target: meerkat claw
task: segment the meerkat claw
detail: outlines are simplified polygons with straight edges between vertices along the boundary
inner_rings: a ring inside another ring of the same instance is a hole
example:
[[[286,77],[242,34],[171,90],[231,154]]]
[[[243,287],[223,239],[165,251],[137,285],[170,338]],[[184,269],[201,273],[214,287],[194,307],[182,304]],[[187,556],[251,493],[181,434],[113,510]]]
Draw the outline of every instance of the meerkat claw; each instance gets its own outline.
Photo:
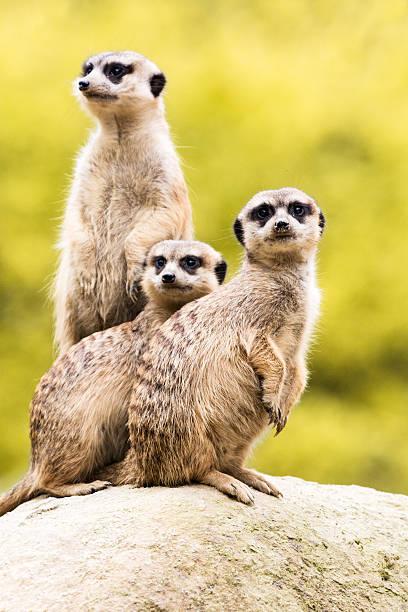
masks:
[[[269,418],[269,425],[275,425],[280,422],[281,416],[281,412],[279,407],[271,406],[269,407],[265,407],[266,411],[268,412]]]
[[[130,298],[133,302],[137,302],[138,296],[141,290],[140,282],[138,281],[127,281],[126,284],[126,291]]]
[[[287,422],[287,416],[285,417],[280,417],[278,421],[276,426],[276,430],[275,437],[282,431],[285,426]]]

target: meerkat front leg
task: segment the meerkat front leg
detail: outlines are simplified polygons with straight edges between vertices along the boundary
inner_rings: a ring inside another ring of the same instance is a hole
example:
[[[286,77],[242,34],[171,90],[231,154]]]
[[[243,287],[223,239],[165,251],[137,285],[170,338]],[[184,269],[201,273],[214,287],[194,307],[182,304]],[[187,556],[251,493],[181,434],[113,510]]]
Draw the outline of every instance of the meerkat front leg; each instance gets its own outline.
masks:
[[[64,223],[63,234],[63,242],[66,242],[64,250],[64,255],[66,259],[65,266],[67,271],[71,270],[73,279],[84,297],[89,297],[94,291],[96,284],[96,260],[95,253],[96,251],[95,242],[91,232],[91,221],[88,219],[88,226],[81,216],[80,203],[78,205],[69,207],[67,211],[67,216]]]
[[[77,283],[84,298],[89,298],[94,292],[96,285],[96,269],[95,248],[93,243],[88,240],[84,240],[81,242],[77,241],[73,247],[72,252],[72,263]]]
[[[271,338],[266,335],[256,337],[246,344],[249,361],[255,372],[261,380],[262,390],[262,400],[265,405],[270,416],[270,423],[279,423],[281,416],[281,394],[286,373],[286,366],[278,348]]]
[[[287,373],[281,399],[281,417],[276,428],[276,436],[284,428],[291,410],[300,397],[306,385],[307,379],[307,372],[306,365],[303,358],[299,357],[294,361],[287,363],[286,368]]]
[[[55,280],[54,288],[55,318],[56,324],[55,339],[62,353],[78,342],[84,335],[83,327],[85,322],[90,333],[97,330],[100,323],[96,310],[96,306],[89,295],[84,295],[94,288],[95,276],[91,273],[87,276],[79,270],[72,267],[77,259],[64,253]]]
[[[143,274],[144,261],[147,253],[154,244],[160,241],[168,239],[190,239],[190,234],[187,230],[185,212],[183,208],[175,209],[174,204],[168,206],[164,206],[160,209],[149,209],[139,215],[137,221],[137,226],[130,232],[125,241],[125,255],[127,267],[127,274],[126,289],[129,296],[133,301],[137,301],[137,295],[140,290],[140,281]]]

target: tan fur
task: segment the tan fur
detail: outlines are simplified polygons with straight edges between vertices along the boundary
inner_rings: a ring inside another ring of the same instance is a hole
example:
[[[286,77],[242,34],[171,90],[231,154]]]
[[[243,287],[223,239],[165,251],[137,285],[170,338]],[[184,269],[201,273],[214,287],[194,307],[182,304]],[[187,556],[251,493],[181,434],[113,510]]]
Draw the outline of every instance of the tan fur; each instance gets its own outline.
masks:
[[[286,188],[280,190],[262,192],[254,196],[240,214],[235,224],[236,234],[245,245],[245,261],[239,274],[226,285],[175,313],[161,328],[150,343],[140,361],[130,406],[129,425],[131,446],[124,461],[102,470],[98,477],[107,478],[115,484],[133,484],[137,486],[164,485],[174,486],[194,481],[211,485],[245,503],[254,502],[249,486],[276,496],[280,494],[268,478],[242,467],[252,444],[271,421],[280,432],[306,383],[305,354],[309,335],[318,310],[319,295],[315,282],[314,259],[324,220],[314,200],[299,190]],[[302,219],[289,214],[294,205],[308,211]],[[263,202],[270,216],[264,222],[252,215],[259,215]],[[281,231],[281,224],[289,224],[287,230]]]
[[[107,486],[106,481],[92,481],[96,470],[124,457],[128,446],[127,411],[138,361],[147,343],[165,320],[184,304],[205,295],[216,288],[223,279],[226,265],[219,254],[206,244],[194,241],[164,241],[154,246],[148,254],[143,282],[143,287],[149,301],[141,314],[133,321],[89,336],[72,347],[67,353],[60,357],[40,381],[31,404],[31,433],[32,455],[30,469],[26,477],[10,492],[0,498],[0,516],[24,501],[41,493],[59,496],[86,494]],[[200,259],[201,265],[194,270],[186,269],[185,257]],[[173,283],[163,283],[163,277],[174,274]],[[158,267],[158,257],[166,258],[164,267]]]
[[[144,258],[152,245],[163,239],[190,239],[193,234],[190,204],[178,157],[171,141],[165,115],[162,95],[153,96],[150,80],[153,75],[162,74],[153,63],[137,53],[127,51],[118,53],[103,53],[89,58],[84,66],[93,65],[93,71],[75,80],[74,89],[82,104],[97,120],[97,128],[79,155],[61,232],[59,247],[62,252],[54,286],[56,328],[55,339],[62,353],[82,338],[92,333],[133,319],[146,303],[139,286]],[[132,73],[124,75],[120,83],[112,83],[102,71],[114,62],[131,67]],[[89,89],[82,92],[78,89],[80,80],[89,82]]]

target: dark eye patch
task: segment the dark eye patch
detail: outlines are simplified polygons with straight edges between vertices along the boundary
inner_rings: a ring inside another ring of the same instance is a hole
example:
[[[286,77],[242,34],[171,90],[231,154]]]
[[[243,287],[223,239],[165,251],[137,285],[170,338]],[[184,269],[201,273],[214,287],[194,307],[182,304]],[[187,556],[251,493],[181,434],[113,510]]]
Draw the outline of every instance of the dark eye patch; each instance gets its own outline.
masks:
[[[165,266],[167,262],[166,258],[162,256],[155,256],[153,262],[156,270],[156,274],[159,274]]]
[[[258,222],[261,227],[265,225],[270,218],[275,214],[275,210],[273,206],[267,203],[263,203],[250,211],[250,216],[251,220]]]
[[[91,73],[94,67],[92,63],[89,63],[85,62],[82,68],[82,71],[83,77]]]
[[[192,255],[188,255],[184,257],[179,262],[181,267],[190,274],[195,274],[195,272],[201,265],[202,267],[202,262],[201,258]]]
[[[306,217],[311,214],[311,210],[309,206],[304,204],[300,202],[295,201],[288,205],[288,210],[289,214],[299,221],[301,223],[303,223]]]
[[[114,63],[109,63],[104,66],[103,71],[105,75],[112,83],[116,84],[120,83],[120,82],[125,75],[133,72],[133,65],[127,65],[116,62],[112,62]]]

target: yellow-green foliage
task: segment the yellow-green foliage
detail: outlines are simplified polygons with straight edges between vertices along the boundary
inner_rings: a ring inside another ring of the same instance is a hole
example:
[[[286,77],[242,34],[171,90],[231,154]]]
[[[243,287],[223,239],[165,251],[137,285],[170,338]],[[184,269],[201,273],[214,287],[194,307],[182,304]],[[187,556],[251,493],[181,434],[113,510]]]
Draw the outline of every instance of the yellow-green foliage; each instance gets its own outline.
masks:
[[[320,323],[310,361],[311,377],[310,387],[279,438],[267,437],[255,452],[251,463],[273,474],[290,474],[326,482],[357,483],[394,491],[408,491],[407,416],[408,329],[406,263],[408,255],[408,18],[406,0],[275,0],[120,0],[73,0],[29,2],[22,0],[3,6],[0,30],[1,59],[1,198],[0,321],[1,343],[0,474],[4,483],[23,471],[28,459],[28,405],[37,381],[52,362],[52,323],[46,288],[55,266],[56,253],[53,248],[75,154],[93,122],[80,111],[70,93],[71,83],[87,54],[107,50],[133,48],[155,61],[168,77],[167,98],[168,118],[183,161],[193,203],[197,236],[223,251],[233,272],[238,266],[242,252],[230,229],[235,215],[256,190],[296,185],[316,197],[328,219],[319,259],[319,276],[324,298]]]

